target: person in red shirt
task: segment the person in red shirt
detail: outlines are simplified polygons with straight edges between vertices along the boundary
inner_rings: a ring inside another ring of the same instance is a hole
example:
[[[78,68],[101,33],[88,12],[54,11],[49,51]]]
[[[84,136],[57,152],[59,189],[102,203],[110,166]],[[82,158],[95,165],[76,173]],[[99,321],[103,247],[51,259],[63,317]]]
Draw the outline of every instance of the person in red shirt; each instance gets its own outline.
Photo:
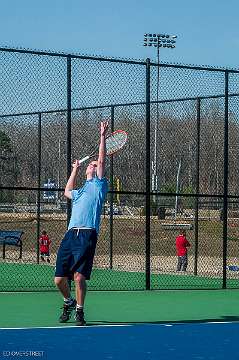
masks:
[[[47,261],[49,264],[50,262],[50,246],[51,242],[48,236],[46,231],[44,230],[43,230],[39,240],[40,246],[40,256],[42,261],[45,261],[45,257]]]
[[[183,270],[181,271],[186,271],[188,263],[187,250],[187,248],[191,246],[191,245],[186,238],[186,231],[184,230],[182,230],[178,236],[176,238],[176,248],[178,260],[177,269],[177,271]]]

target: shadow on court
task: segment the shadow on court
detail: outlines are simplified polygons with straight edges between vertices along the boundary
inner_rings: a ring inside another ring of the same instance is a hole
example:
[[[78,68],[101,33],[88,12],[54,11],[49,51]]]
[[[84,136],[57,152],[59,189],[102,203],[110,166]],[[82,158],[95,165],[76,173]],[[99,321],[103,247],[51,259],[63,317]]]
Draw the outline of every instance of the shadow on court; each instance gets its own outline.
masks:
[[[153,321],[142,321],[126,322],[120,321],[116,322],[108,321],[99,321],[101,320],[94,321],[94,320],[87,324],[87,326],[107,325],[132,325],[149,324],[151,325],[156,324],[186,324],[201,323],[216,322],[214,323],[227,322],[239,322],[239,316],[223,316],[220,318],[215,318],[199,319],[187,320],[183,319],[173,320]],[[74,323],[72,320],[72,325],[74,325]]]

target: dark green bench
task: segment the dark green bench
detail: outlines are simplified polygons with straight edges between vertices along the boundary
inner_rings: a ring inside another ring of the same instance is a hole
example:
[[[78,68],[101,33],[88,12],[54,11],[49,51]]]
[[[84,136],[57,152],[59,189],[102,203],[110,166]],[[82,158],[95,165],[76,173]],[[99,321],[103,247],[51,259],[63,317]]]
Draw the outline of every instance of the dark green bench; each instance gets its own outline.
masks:
[[[13,246],[15,246],[19,248],[19,259],[23,258],[22,257],[22,242],[21,238],[23,233],[23,231],[16,231],[0,230],[0,245],[3,245],[3,259],[5,259],[6,249],[6,245]]]

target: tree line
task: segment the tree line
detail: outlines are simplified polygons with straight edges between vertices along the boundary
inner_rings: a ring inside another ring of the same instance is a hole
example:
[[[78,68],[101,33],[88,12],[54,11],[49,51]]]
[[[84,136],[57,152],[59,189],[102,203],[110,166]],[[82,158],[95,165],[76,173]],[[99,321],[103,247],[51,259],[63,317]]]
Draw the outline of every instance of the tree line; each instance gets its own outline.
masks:
[[[215,194],[223,194],[224,184],[224,115],[220,106],[211,106],[202,113],[200,121],[200,142],[198,142],[198,131],[195,112],[177,115],[173,112],[161,112],[157,120],[155,111],[151,111],[151,144],[150,151],[151,163],[154,158],[155,145],[154,143],[155,129],[157,129],[157,163],[158,191],[171,192],[176,192],[176,179],[179,163],[181,159],[180,186],[180,192],[195,192],[197,172],[197,154],[199,150],[199,187],[200,193]],[[41,130],[41,159],[39,155],[39,129],[36,119],[21,118],[1,123],[0,138],[0,186],[15,186],[37,187],[38,182],[39,160],[41,161],[41,186],[49,179],[54,180],[58,188],[64,188],[67,178],[67,140],[66,117],[61,115],[49,116],[43,118]],[[121,109],[115,120],[114,128],[127,130],[129,137],[128,142],[125,148],[112,159],[107,159],[107,176],[110,177],[110,170],[113,166],[114,179],[118,178],[120,182],[120,189],[126,191],[145,191],[146,181],[146,134],[144,109],[140,113],[135,113],[128,110]],[[99,143],[99,129],[98,125],[101,118],[100,111],[91,112],[86,110],[72,116],[72,160],[87,155]],[[229,113],[229,148],[228,177],[230,194],[238,194],[239,181],[239,125],[235,113]],[[9,195],[1,191],[0,202],[9,201]],[[20,193],[16,195],[19,202],[26,198],[26,194]],[[79,180],[79,185],[83,181],[85,169],[83,165]],[[27,197],[31,200],[36,196],[29,193]]]

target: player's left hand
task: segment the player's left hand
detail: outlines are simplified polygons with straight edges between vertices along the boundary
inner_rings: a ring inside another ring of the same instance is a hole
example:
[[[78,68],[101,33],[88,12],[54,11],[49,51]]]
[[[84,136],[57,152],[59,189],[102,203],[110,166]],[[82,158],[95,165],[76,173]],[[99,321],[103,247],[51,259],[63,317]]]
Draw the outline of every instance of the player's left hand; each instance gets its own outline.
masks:
[[[101,136],[105,136],[108,129],[109,125],[108,121],[102,121],[101,124]]]
[[[73,164],[72,165],[73,169],[75,170],[79,170],[80,165],[79,160],[74,160]]]

